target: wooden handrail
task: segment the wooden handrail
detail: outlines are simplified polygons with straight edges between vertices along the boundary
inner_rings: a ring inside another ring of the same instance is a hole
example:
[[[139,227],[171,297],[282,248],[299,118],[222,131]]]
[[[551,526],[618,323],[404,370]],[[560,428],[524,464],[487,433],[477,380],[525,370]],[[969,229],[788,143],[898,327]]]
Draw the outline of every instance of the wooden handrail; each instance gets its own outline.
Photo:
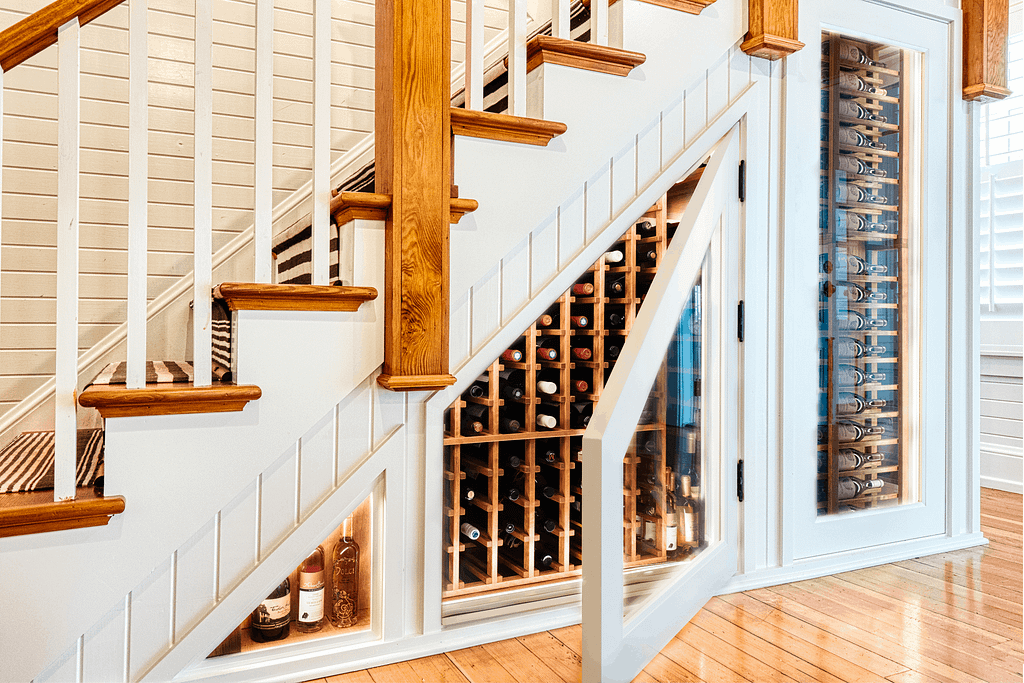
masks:
[[[84,25],[122,3],[125,0],[56,0],[0,33],[0,69],[5,72],[30,58],[47,47],[56,43],[58,29],[73,18],[77,17],[80,25]]]
[[[107,525],[112,515],[123,513],[125,506],[125,498],[117,496],[113,497],[60,502],[54,502],[0,509],[0,537],[5,537],[87,527]]]

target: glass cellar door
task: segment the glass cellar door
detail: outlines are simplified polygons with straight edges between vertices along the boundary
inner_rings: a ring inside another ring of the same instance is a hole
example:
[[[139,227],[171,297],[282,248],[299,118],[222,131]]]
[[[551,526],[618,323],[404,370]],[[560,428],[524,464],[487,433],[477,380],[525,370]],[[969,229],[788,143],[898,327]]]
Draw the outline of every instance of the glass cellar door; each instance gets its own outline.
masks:
[[[735,186],[739,155],[739,133],[736,127],[715,147],[652,283],[583,437],[582,464],[583,642],[584,680],[630,681],[736,571],[736,471],[739,425],[736,323],[739,212]]]

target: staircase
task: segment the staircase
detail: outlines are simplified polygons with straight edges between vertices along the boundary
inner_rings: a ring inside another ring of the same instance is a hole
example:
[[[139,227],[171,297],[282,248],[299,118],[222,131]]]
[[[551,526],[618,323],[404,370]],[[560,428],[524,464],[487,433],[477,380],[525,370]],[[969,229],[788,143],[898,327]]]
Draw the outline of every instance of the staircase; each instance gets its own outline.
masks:
[[[714,144],[749,113],[765,107],[769,66],[742,53],[745,2],[720,0],[696,15],[661,2],[595,0],[594,14],[607,24],[608,46],[569,41],[568,1],[555,13],[553,35],[526,39],[523,16],[511,16],[507,110],[531,118],[546,140],[526,144],[508,139],[530,125],[469,113],[452,115],[455,130],[453,186],[479,205],[451,228],[450,328],[449,365],[458,382],[439,392],[390,393],[376,384],[384,348],[384,307],[380,297],[345,310],[315,302],[353,288],[385,292],[385,223],[379,216],[350,209],[368,196],[335,196],[339,277],[357,288],[296,285],[288,304],[266,304],[283,291],[268,284],[220,284],[234,314],[232,369],[236,383],[259,388],[260,397],[234,412],[113,412],[105,421],[105,496],[124,498],[126,510],[103,527],[0,539],[0,566],[8,615],[0,629],[6,676],[13,680],[158,680],[241,676],[223,662],[196,666],[307,552],[373,491],[388,502],[379,509],[388,531],[381,544],[381,577],[389,589],[374,596],[374,626],[369,634],[332,645],[330,656],[309,649],[286,665],[266,658],[252,663],[245,676],[278,676],[290,666],[294,677],[416,650],[414,634],[439,634],[438,499],[440,411],[527,325],[674,182],[702,161]],[[314,262],[328,263],[330,235],[314,210],[309,219]],[[269,217],[258,218],[253,243],[264,247],[254,258],[270,261]],[[196,301],[210,276],[209,264],[196,263]],[[126,388],[138,406],[160,400]],[[466,71],[483,74],[480,53]],[[330,178],[313,179],[313,191],[328,186]],[[470,105],[483,98],[467,90]]]

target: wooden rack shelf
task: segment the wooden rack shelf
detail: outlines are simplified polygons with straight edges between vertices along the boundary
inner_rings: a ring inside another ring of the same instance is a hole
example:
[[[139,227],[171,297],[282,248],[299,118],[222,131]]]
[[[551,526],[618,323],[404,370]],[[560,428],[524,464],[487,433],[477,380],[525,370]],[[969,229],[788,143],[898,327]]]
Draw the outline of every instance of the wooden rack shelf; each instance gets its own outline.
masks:
[[[453,402],[445,414],[445,477],[444,554],[446,565],[443,595],[445,599],[579,576],[581,568],[581,448],[585,426],[636,318],[647,288],[671,239],[664,196],[600,258],[530,327],[489,367],[461,398]],[[625,565],[631,567],[666,561],[665,526],[660,514],[675,483],[666,462],[668,428],[664,421],[666,372],[663,368],[651,397],[657,421],[637,426],[637,437],[624,458],[623,529]],[[659,515],[637,515],[640,496],[649,496]],[[637,521],[656,524],[654,542],[644,542]],[[550,429],[538,424],[538,415],[550,415],[556,424]],[[467,521],[480,533],[475,541],[462,531]],[[555,393],[544,394],[538,382],[552,382]],[[544,359],[537,352],[553,348],[556,358]],[[656,486],[642,480],[650,472],[656,473]],[[640,259],[650,251],[655,253],[654,261]],[[655,444],[648,447],[648,434],[654,434]],[[573,317],[586,316],[585,326]],[[610,263],[614,251],[623,255]],[[587,349],[580,357],[573,350]]]
[[[908,352],[902,325],[909,318],[899,271],[908,260],[905,216],[899,205],[905,199],[902,175],[907,144],[903,122],[904,62],[902,50],[825,31],[822,48],[822,70],[820,234],[821,262],[826,265],[821,274],[825,281],[819,298],[820,324],[821,409],[819,429],[818,512],[822,514],[898,503],[904,487],[902,453],[907,426],[898,407],[903,405],[904,365]],[[884,301],[854,301],[840,282],[886,295]],[[865,266],[885,265],[885,273],[849,274],[845,265],[859,260]],[[861,456],[884,454],[882,462],[861,460],[851,469],[850,451]],[[862,218],[870,222],[886,222],[887,231],[860,230]],[[850,479],[881,488],[866,488],[848,499]],[[855,344],[884,346],[875,352],[849,353]],[[885,150],[861,146],[884,140]],[[855,131],[859,145],[849,144],[851,136],[840,131]],[[867,401],[884,399],[882,407],[872,407]],[[886,121],[874,121],[857,116],[883,116]],[[872,197],[882,197],[885,203],[868,202]],[[840,500],[840,486],[845,481],[847,489]],[[883,330],[870,326],[883,319]],[[865,329],[844,329],[859,324]]]

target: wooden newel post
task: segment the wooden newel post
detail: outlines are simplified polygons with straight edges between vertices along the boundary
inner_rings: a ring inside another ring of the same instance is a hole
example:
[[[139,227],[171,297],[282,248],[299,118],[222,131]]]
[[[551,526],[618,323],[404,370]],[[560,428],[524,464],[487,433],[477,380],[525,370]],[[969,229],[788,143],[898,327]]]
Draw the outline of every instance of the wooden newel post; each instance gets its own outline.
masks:
[[[799,23],[798,0],[748,0],[748,30],[741,48],[746,54],[771,60],[780,59],[803,48],[805,44],[798,40],[798,27]]]
[[[1007,68],[1008,64],[1008,0],[965,0],[961,3],[963,10],[963,100],[985,102],[1006,98],[1012,93],[1008,88]]]
[[[376,4],[376,93],[375,115],[376,192],[392,196],[391,210],[386,222],[385,280],[385,350],[383,372],[378,379],[379,384],[391,390],[434,390],[453,384],[456,379],[448,373],[449,299],[449,233],[451,180],[450,75],[450,0],[378,0]]]

